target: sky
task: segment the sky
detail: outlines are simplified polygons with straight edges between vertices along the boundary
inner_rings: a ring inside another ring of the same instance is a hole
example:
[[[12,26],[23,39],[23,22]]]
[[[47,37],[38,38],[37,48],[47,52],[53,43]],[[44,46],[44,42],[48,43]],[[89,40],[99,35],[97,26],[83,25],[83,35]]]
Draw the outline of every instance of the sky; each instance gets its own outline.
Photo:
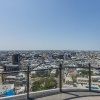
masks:
[[[0,50],[100,50],[100,0],[0,0]]]

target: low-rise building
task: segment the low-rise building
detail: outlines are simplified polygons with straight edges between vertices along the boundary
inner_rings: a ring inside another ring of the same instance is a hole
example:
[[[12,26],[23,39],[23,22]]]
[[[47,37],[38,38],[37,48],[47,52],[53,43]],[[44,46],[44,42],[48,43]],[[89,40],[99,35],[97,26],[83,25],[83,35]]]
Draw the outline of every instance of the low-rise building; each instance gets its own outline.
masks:
[[[99,79],[100,81],[100,76],[91,76],[91,80],[94,82],[98,82]]]
[[[67,77],[69,76],[65,77],[65,83],[67,84],[71,84],[69,85],[73,84],[73,82],[72,77]]]
[[[89,83],[89,79],[87,78],[81,77],[77,77],[77,83],[80,84],[88,84]]]

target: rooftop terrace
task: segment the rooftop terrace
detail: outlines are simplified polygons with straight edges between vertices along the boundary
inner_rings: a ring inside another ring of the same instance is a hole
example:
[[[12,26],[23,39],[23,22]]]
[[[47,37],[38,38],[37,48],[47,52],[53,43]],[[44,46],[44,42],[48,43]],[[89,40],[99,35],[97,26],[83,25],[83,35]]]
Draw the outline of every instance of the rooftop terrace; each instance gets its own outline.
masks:
[[[49,89],[47,89],[36,91],[31,90],[32,87],[29,86],[31,86],[31,82],[30,82],[31,80],[36,81],[41,77],[43,78],[44,77],[44,79],[43,80],[48,78],[48,75],[47,77],[45,73],[44,75],[46,76],[41,76],[39,73],[40,76],[38,78],[34,77],[31,78],[30,75],[31,77],[31,71],[38,71],[36,70],[31,70],[30,71],[29,66],[27,71],[19,71],[21,72],[25,72],[27,77],[26,80],[27,82],[25,86],[26,86],[26,88],[25,92],[16,94],[16,95],[9,96],[3,97],[0,98],[0,100],[92,100],[97,99],[95,100],[100,100],[100,92],[99,88],[97,91],[94,87],[94,89],[91,88],[93,85],[91,81],[92,81],[91,78],[91,67],[89,63],[89,67],[86,68],[82,67],[87,70],[88,70],[88,77],[89,80],[87,84],[88,86],[88,88],[83,88],[82,86],[84,86],[83,83],[84,85],[84,80],[80,83],[82,84],[78,83],[74,84],[72,81],[74,81],[74,78],[70,83],[69,80],[66,84],[63,78],[64,76],[64,70],[67,70],[67,74],[65,75],[72,75],[72,73],[76,73],[72,71],[76,69],[75,67],[71,67],[71,68],[69,67],[63,68],[61,63],[59,67],[59,68],[53,68],[59,70],[58,73],[58,75],[54,77],[57,82],[57,87],[53,87]],[[18,72],[8,72],[11,73],[20,73]],[[87,78],[87,72],[86,72],[84,76],[86,76]],[[40,70],[40,71],[47,70],[49,69],[42,69],[44,70]],[[68,85],[66,86],[68,87],[64,87],[64,84]],[[6,73],[2,73],[4,74],[8,74],[7,71]],[[78,87],[80,84],[81,86],[82,87]],[[96,81],[98,79],[94,80]],[[15,90],[16,92],[16,87]],[[50,68],[49,70],[51,70]],[[42,74],[44,73],[40,73]],[[97,78],[99,77],[95,77]],[[42,85],[44,85],[43,83]],[[97,85],[97,82],[96,83]],[[75,85],[77,86],[74,86]]]

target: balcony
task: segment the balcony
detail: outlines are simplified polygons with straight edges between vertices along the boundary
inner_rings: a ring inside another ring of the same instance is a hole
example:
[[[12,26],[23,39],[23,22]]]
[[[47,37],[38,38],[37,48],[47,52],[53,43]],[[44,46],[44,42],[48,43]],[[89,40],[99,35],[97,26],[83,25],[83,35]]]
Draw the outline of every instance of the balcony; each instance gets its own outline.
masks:
[[[1,95],[0,100],[84,100],[82,99],[90,100],[94,100],[94,98],[97,100],[99,100],[100,96],[99,94],[100,92],[100,80],[99,73],[96,73],[97,69],[93,67],[89,64],[88,67],[75,67],[65,66],[63,67],[61,63],[59,66],[59,68],[41,69],[35,70],[37,69],[31,70],[30,70],[28,66],[28,70],[20,71],[6,72],[0,73],[2,75],[3,85],[5,86],[3,86]],[[9,87],[5,84],[10,84]],[[10,92],[9,91],[10,89],[14,90]],[[92,70],[95,70],[95,73],[93,73],[94,71]],[[17,77],[14,77],[15,76]],[[12,84],[14,85],[11,85]]]

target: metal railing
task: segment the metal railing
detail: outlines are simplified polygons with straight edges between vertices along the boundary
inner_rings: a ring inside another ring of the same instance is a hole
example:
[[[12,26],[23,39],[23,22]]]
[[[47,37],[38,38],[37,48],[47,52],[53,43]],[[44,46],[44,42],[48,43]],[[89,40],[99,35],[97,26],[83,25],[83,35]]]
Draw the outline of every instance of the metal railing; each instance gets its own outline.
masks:
[[[88,67],[67,67],[69,66],[63,67],[62,63],[61,65],[60,63],[59,68],[55,68],[43,69],[39,69],[38,71],[41,70],[39,71],[44,70],[58,69],[59,71],[59,91],[62,92],[63,92],[62,89],[62,70],[65,68],[85,68],[89,70],[89,91],[91,92],[92,91],[91,88],[91,65],[89,62]],[[29,100],[30,96],[29,83],[30,83],[29,76],[31,71],[36,71],[38,70],[30,70],[29,65],[27,70],[26,70],[21,71],[23,70],[19,71],[3,72],[1,73],[0,74],[4,74],[15,73],[23,72],[27,73],[27,86],[26,84],[27,88],[27,92],[26,90],[27,98]]]

